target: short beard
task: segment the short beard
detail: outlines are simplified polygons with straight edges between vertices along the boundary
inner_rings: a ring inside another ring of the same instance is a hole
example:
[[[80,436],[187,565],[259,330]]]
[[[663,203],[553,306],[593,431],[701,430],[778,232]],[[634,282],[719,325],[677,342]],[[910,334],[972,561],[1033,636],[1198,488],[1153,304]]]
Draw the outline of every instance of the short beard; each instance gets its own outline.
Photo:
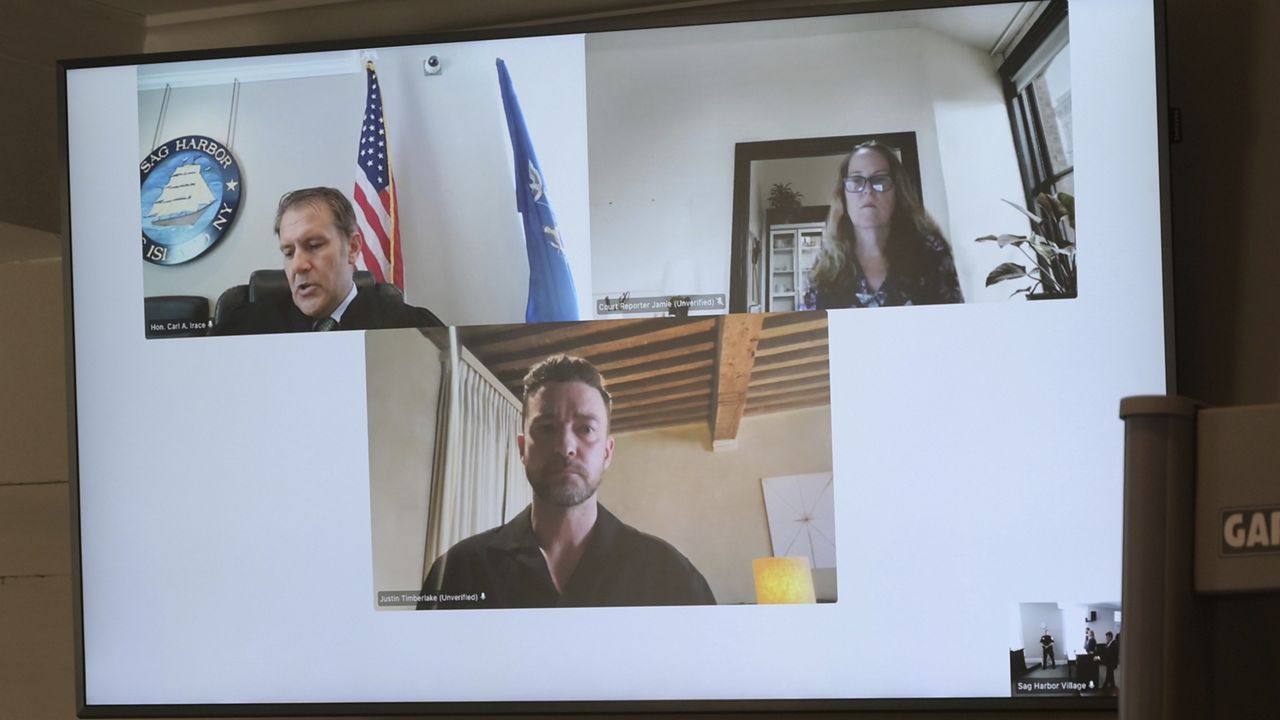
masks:
[[[562,508],[571,508],[582,504],[595,495],[599,486],[599,480],[593,483],[589,481],[582,483],[556,484],[530,479],[530,485],[535,495],[541,500]]]

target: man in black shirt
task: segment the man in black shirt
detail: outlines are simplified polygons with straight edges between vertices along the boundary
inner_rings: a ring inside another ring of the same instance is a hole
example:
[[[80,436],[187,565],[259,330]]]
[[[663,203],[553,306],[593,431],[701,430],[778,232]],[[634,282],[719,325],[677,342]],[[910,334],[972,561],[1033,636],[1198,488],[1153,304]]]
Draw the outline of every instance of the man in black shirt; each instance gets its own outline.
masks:
[[[333,188],[317,187],[291,191],[282,197],[276,210],[275,229],[290,294],[277,300],[260,300],[240,306],[213,328],[213,334],[220,335],[440,326],[442,322],[428,310],[406,304],[393,285],[358,288],[354,283],[355,266],[361,251],[362,240],[353,206],[341,192]]]
[[[1119,661],[1119,635],[1108,631],[1105,635],[1105,643],[1098,648],[1098,653],[1106,670],[1102,688],[1116,688],[1115,674]]]
[[[533,493],[532,504],[507,524],[464,539],[434,562],[423,585],[419,609],[680,605],[715,604],[715,599],[705,579],[686,557],[665,541],[625,525],[599,503],[595,494],[614,453],[614,438],[608,433],[611,398],[597,369],[582,359],[558,354],[535,365],[524,378],[524,432],[516,439]]]
[[[1056,667],[1054,640],[1051,634],[1046,629],[1040,640],[1042,647],[1042,668]]]

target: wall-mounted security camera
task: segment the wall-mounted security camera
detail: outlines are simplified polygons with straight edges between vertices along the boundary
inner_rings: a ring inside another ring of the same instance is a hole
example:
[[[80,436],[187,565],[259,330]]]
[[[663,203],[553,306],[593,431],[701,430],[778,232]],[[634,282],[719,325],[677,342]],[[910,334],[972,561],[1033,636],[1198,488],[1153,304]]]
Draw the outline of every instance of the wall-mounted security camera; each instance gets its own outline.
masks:
[[[425,59],[423,65],[425,75],[437,75],[441,74],[443,65],[442,61],[439,56],[433,55]]]

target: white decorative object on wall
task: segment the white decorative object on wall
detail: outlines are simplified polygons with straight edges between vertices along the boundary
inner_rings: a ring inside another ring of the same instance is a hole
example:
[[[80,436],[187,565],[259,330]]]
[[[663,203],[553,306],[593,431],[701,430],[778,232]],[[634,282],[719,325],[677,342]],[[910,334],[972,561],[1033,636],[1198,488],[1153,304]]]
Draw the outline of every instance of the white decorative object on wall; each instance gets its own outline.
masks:
[[[762,485],[774,556],[809,556],[813,568],[835,568],[836,562],[832,473],[823,473],[763,478]]]

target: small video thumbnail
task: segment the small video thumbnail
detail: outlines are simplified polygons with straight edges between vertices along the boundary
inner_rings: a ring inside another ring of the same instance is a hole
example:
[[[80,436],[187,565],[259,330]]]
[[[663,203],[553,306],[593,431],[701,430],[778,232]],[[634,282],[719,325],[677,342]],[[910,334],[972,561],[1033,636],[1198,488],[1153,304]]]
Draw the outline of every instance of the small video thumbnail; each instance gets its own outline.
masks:
[[[1118,696],[1122,672],[1120,665],[1121,611],[1119,601],[1089,603],[1043,602],[1025,602],[1014,606],[1010,620],[1010,656],[1011,696],[1027,696],[1113,697]]]

